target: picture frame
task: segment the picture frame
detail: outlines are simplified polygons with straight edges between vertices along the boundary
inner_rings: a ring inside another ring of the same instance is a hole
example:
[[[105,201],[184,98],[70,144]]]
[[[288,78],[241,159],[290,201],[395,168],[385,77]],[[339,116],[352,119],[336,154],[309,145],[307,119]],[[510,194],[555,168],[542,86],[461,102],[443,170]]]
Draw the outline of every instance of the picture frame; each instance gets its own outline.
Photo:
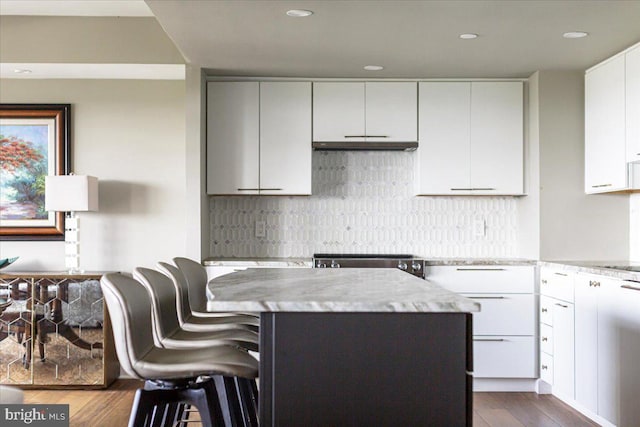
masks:
[[[0,240],[64,240],[64,212],[48,212],[44,210],[44,176],[49,175],[67,175],[71,169],[70,161],[71,157],[70,136],[71,104],[0,104]]]

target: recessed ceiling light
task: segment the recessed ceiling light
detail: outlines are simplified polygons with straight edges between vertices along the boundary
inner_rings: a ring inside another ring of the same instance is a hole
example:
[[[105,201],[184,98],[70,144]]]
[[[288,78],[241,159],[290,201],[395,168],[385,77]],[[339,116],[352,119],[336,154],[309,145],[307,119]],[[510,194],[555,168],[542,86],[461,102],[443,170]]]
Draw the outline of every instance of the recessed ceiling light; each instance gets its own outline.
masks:
[[[298,9],[294,9],[292,10],[288,10],[285,14],[291,17],[307,17],[313,14],[313,11],[307,10]]]
[[[586,32],[577,31],[573,31],[571,32],[567,32],[563,34],[563,37],[566,38],[571,39],[582,38],[588,36],[588,33]]]
[[[383,70],[384,68],[383,66],[375,65],[369,65],[362,67],[366,70],[371,71],[376,71]]]
[[[32,73],[32,70],[28,69],[14,69],[14,73],[21,74],[27,74]]]
[[[459,38],[464,39],[474,39],[478,37],[478,34],[470,33],[459,34]]]

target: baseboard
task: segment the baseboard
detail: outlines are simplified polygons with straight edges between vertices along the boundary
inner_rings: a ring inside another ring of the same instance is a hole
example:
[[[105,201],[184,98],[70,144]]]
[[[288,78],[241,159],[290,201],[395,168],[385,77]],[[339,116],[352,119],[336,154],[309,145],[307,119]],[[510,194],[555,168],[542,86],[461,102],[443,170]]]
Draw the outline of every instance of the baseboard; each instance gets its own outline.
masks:
[[[473,387],[473,392],[535,392],[537,379],[533,378],[474,378]]]
[[[553,395],[563,402],[593,421],[599,424],[603,427],[617,427],[605,419],[599,416],[583,406],[574,400],[565,396],[556,394],[554,393]]]

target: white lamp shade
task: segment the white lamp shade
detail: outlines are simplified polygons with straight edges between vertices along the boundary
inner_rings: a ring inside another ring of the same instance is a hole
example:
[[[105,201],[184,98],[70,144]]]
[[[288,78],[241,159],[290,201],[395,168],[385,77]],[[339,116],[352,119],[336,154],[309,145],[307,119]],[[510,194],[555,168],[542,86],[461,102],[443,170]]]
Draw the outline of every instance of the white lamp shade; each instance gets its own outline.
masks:
[[[98,211],[98,180],[96,177],[83,175],[60,175],[58,176],[47,176],[45,179],[45,210],[50,211],[74,212],[83,211]]]

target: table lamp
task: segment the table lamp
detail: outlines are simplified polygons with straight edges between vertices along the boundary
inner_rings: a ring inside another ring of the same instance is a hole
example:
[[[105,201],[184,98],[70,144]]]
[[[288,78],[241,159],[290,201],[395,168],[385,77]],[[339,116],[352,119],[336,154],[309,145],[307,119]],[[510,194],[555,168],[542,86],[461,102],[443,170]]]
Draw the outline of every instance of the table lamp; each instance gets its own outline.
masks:
[[[86,211],[98,211],[98,179],[92,176],[71,174],[67,175],[46,176],[45,181],[45,210],[52,211],[66,212],[65,219],[65,267],[70,274],[81,273],[79,260],[80,256],[79,245],[79,219],[75,212]]]

